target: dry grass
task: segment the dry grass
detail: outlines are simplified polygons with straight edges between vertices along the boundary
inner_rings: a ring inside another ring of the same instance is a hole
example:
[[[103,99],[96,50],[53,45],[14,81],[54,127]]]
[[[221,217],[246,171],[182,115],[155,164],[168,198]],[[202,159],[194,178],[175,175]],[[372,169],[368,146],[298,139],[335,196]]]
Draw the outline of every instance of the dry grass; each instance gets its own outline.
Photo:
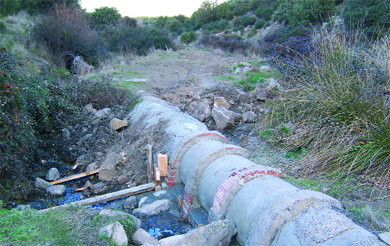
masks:
[[[271,112],[268,116],[266,125],[276,125],[282,122],[292,122],[300,127],[299,134],[292,135],[286,141],[290,148],[308,148],[312,151],[300,162],[297,168],[309,174],[315,174],[326,172],[337,179],[357,175],[363,180],[374,179],[377,186],[387,186],[390,181],[390,168],[389,161],[390,157],[389,92],[388,88],[390,75],[390,47],[388,37],[379,40],[373,44],[369,43],[358,33],[347,35],[339,31],[329,32],[325,30],[314,34],[314,51],[307,56],[300,56],[298,60],[279,61],[281,66],[286,70],[285,80],[295,85],[281,98],[273,103]]]

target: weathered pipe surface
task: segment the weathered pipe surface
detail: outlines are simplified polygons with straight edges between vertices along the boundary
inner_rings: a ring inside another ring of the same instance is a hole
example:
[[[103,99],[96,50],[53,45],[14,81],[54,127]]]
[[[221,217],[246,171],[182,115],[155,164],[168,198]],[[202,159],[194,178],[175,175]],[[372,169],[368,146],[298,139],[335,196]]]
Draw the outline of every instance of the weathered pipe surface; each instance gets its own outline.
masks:
[[[172,185],[182,181],[185,185],[185,190],[183,202],[183,216],[187,215],[189,210],[202,206],[209,214],[209,222],[226,219],[232,221],[237,228],[237,240],[243,245],[294,245],[385,245],[373,234],[355,224],[343,214],[342,206],[337,200],[322,193],[306,190],[301,190],[280,178],[284,176],[278,170],[257,164],[247,159],[245,150],[237,146],[231,145],[223,135],[214,131],[208,131],[205,125],[174,107],[163,101],[152,97],[145,97],[129,115],[129,121],[133,129],[140,132],[150,128],[158,129],[158,141],[163,141],[158,145],[163,146],[169,157],[169,170],[167,184]],[[161,123],[165,127],[158,128]]]

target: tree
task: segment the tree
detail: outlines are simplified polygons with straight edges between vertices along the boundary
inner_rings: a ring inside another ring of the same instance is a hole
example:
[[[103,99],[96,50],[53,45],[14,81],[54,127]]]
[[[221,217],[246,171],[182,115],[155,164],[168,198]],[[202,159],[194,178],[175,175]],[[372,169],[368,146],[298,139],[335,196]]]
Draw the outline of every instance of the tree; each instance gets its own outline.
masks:
[[[93,26],[110,25],[116,25],[122,16],[120,14],[116,8],[104,7],[100,7],[102,8],[94,9],[96,10],[88,15],[90,21]]]
[[[216,18],[220,20],[221,19],[225,19],[229,20],[233,18],[234,16],[233,12],[230,7],[230,4],[228,2],[224,2],[216,7]]]

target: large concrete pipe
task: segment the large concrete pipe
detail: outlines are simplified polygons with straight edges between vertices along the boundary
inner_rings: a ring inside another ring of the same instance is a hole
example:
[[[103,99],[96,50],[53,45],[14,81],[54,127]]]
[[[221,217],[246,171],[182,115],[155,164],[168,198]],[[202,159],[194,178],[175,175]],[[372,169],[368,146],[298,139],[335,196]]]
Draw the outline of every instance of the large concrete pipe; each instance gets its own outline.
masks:
[[[164,128],[159,129],[161,150],[169,154],[169,171],[167,185],[173,185],[178,182],[183,182],[185,186],[183,215],[196,208],[203,207],[208,213],[209,222],[221,219],[229,219],[235,224],[238,230],[237,238],[241,245],[379,245],[385,245],[373,234],[355,224],[342,213],[342,206],[337,200],[322,193],[308,190],[301,190],[280,178],[284,176],[279,170],[257,164],[247,159],[245,150],[237,146],[231,145],[223,135],[214,131],[210,131],[200,122],[167,103],[155,98],[147,97],[131,112],[129,121],[135,130],[154,128],[160,124],[164,124]]]

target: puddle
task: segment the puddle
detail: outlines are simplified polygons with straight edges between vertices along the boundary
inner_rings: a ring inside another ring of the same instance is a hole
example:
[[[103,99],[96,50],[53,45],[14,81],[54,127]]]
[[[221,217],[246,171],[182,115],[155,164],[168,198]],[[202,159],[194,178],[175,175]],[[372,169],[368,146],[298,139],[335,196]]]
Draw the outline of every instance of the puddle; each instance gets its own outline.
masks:
[[[184,234],[188,232],[189,230],[194,229],[190,225],[183,220],[179,220],[179,214],[172,212],[168,212],[158,215],[152,216],[148,218],[142,220],[141,228],[145,230],[151,235],[157,239],[161,239],[175,235]]]

